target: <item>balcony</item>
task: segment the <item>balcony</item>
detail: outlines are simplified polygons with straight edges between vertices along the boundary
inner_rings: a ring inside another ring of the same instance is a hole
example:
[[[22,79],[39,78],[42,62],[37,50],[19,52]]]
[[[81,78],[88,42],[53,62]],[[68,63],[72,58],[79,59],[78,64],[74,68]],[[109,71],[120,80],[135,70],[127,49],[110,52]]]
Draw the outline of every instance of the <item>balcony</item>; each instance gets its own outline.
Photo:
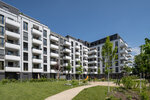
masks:
[[[51,43],[50,48],[54,49],[58,49],[60,48],[56,45],[52,44]]]
[[[20,27],[20,23],[14,20],[7,18],[6,19],[6,23],[8,24],[19,28]]]
[[[42,68],[33,68],[33,70],[32,68],[33,72],[43,72]]]
[[[125,56],[121,56],[120,59],[123,60],[127,60],[129,59]]]
[[[126,54],[128,53],[128,51],[124,49],[119,51],[121,52],[119,53]]]
[[[33,58],[33,63],[42,63],[42,60],[37,58]]]
[[[63,51],[67,53],[71,53],[71,50],[66,48],[63,50]]]
[[[90,72],[90,74],[97,74],[97,72]]]
[[[80,59],[78,58],[74,59],[77,61],[80,61]]]
[[[20,50],[20,45],[10,43],[6,42],[5,47],[8,48],[19,50]]]
[[[57,63],[57,61],[50,61],[50,65],[56,65]]]
[[[87,72],[83,72],[83,74],[87,74]]]
[[[68,63],[64,63],[63,66],[68,66]]]
[[[42,54],[42,50],[34,48],[33,47],[32,52],[38,54]]]
[[[6,66],[5,69],[7,72],[20,72],[21,71],[20,67],[10,67]]]
[[[95,66],[89,66],[90,69],[97,69],[99,67]]]
[[[120,47],[127,47],[128,45],[127,44],[123,42],[124,43],[120,43]]]
[[[86,63],[88,63],[88,60],[82,60]]]
[[[94,49],[88,52],[89,54],[93,53],[97,53],[97,51],[98,50]]]
[[[97,55],[90,55],[92,56],[88,56],[88,58],[97,58]]]
[[[71,43],[67,41],[65,41],[64,44],[66,46],[71,46]]]
[[[71,57],[70,56],[66,56],[62,58],[66,60],[71,60]]]
[[[80,55],[80,53],[79,52],[75,52],[76,55]]]
[[[129,52],[132,52],[132,50],[130,46],[129,48],[127,48],[128,53]]]
[[[87,58],[89,56],[86,54],[82,55]]]
[[[128,64],[122,63],[120,63],[120,66],[124,66]]]
[[[32,40],[33,43],[42,45],[42,41],[38,39],[33,38],[33,42]]]
[[[11,36],[11,37],[19,39],[20,38],[20,34],[18,33],[13,32],[6,30],[6,35]]]
[[[59,57],[59,54],[55,53],[50,53],[51,58],[52,57],[57,57],[55,58]]]
[[[125,55],[130,58],[131,57],[133,56],[130,54]]]
[[[51,35],[50,38],[50,39],[54,41],[58,41],[60,40],[56,37]]]
[[[97,63],[97,61],[88,61],[88,65],[89,64]]]
[[[18,61],[22,60],[20,58],[20,56],[14,55],[7,55],[6,53],[5,58],[7,60]]]
[[[88,49],[83,49],[84,52],[88,52]]]
[[[78,45],[75,46],[76,49],[80,49],[80,46]]]
[[[33,28],[32,31],[33,34],[41,36],[42,34],[43,33],[39,30]]]
[[[57,73],[57,71],[53,69],[51,69],[51,73]]]

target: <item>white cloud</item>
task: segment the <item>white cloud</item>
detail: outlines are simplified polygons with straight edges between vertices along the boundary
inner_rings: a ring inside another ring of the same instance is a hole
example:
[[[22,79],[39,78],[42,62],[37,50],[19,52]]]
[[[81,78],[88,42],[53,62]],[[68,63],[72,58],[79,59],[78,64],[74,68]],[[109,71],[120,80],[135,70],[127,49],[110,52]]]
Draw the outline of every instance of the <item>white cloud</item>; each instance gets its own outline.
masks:
[[[138,47],[133,47],[132,50],[133,55],[137,55],[140,54],[140,48]]]

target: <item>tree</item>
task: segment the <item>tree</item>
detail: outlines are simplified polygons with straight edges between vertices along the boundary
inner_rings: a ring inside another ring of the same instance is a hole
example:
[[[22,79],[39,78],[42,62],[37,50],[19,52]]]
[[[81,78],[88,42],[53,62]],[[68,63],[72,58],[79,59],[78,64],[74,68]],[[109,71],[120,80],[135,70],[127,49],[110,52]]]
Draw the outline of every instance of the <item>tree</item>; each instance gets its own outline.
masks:
[[[98,67],[98,75],[100,75],[101,69],[100,71],[100,67]]]
[[[71,65],[69,60],[68,65],[66,68],[66,69],[68,72],[68,77],[71,70]],[[70,78],[71,78],[71,77],[70,76]]]
[[[78,67],[76,67],[77,74],[79,75],[79,86],[80,84],[80,76],[83,72],[82,66],[79,60],[78,63],[80,66]]]
[[[138,76],[141,72],[142,76],[143,77],[150,79],[150,74],[149,76],[150,72],[150,40],[147,38],[145,38],[145,44],[140,46],[141,51],[140,54],[135,56],[134,61],[135,65],[133,69],[133,74],[137,74]]]
[[[132,71],[132,68],[126,65],[122,67],[124,68],[123,69],[122,72],[126,74],[127,77]]]
[[[106,41],[102,48],[102,53],[101,51],[102,55],[102,58],[101,59],[103,63],[105,66],[105,74],[107,74],[108,78],[108,92],[110,92],[109,81],[109,75],[111,71],[110,67],[111,67],[114,61],[116,55],[117,49],[117,48],[116,46],[113,50],[113,43],[110,42],[110,38],[108,36],[106,40]]]

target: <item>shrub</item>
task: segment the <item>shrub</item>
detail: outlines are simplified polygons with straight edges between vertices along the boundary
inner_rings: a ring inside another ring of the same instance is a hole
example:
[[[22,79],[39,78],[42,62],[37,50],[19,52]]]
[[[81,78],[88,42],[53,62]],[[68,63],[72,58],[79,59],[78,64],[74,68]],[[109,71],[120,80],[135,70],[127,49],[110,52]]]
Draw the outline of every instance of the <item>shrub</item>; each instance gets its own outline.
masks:
[[[105,78],[101,78],[101,81],[106,81],[106,79]]]
[[[76,85],[78,85],[79,84],[77,80],[72,80],[71,83],[73,86]]]
[[[17,80],[15,79],[11,79],[10,82],[17,82]]]
[[[132,100],[132,96],[130,94],[128,97],[127,95],[127,100]]]
[[[134,82],[135,77],[130,76],[126,76],[122,78],[122,83],[124,87],[124,88],[128,89],[137,88],[138,84],[135,80]]]
[[[149,98],[148,94],[144,91],[139,95],[141,96],[141,100],[149,100]]]
[[[88,81],[87,80],[83,80],[83,82],[85,85]]]
[[[6,84],[10,82],[10,80],[8,79],[2,79],[1,83],[2,81],[2,84]]]

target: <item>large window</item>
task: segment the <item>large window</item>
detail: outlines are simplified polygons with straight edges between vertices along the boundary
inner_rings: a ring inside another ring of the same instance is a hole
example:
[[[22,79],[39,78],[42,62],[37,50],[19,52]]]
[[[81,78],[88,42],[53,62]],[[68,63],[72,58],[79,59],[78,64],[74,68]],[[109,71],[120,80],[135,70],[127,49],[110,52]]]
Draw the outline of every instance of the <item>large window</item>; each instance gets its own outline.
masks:
[[[28,53],[24,53],[23,56],[25,61],[28,61]]]
[[[45,29],[43,32],[43,36],[46,37],[47,37],[47,31]]]
[[[4,36],[4,27],[0,26],[0,35]]]
[[[47,46],[47,40],[45,38],[43,41],[44,46]]]
[[[4,62],[2,61],[0,61],[0,70],[4,70]]]
[[[24,63],[24,68],[23,66],[24,71],[28,71],[28,63]]]
[[[44,71],[47,71],[47,65],[44,65]]]
[[[26,51],[28,51],[28,43],[24,42],[23,43],[23,49]]]
[[[2,15],[0,15],[0,24],[4,24],[4,16]]]
[[[25,32],[23,34],[23,40],[28,41],[28,34],[29,33]]]
[[[23,22],[23,29],[27,31],[28,31],[28,23],[27,22]]]
[[[4,39],[2,38],[0,38],[0,47],[4,47]]]

